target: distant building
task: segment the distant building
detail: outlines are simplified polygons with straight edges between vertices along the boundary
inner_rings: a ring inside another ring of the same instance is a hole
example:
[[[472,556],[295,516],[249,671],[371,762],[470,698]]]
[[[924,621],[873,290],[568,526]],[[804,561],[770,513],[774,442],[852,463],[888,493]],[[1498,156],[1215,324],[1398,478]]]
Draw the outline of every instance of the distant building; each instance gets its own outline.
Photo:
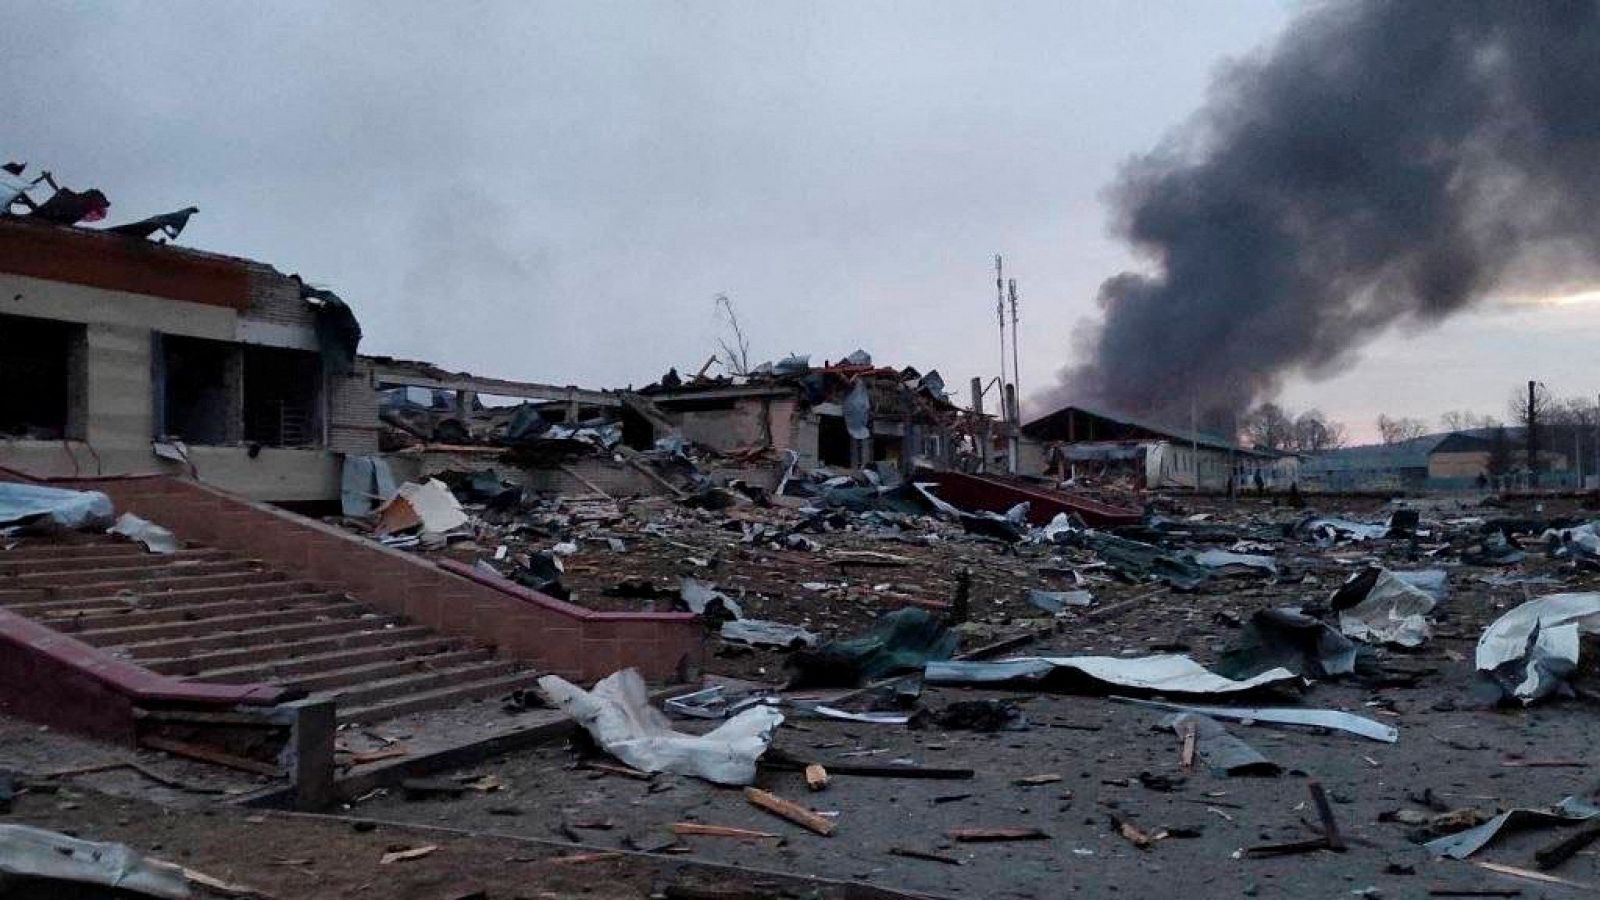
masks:
[[[1127,478],[1143,489],[1185,488],[1224,492],[1232,475],[1240,489],[1253,489],[1257,476],[1268,490],[1287,490],[1298,478],[1298,459],[1295,455],[1257,451],[1212,434],[1172,428],[1126,416],[1070,405],[1025,424],[1021,431],[1036,449],[1024,455],[1038,471],[1025,470],[1029,475],[1053,472],[1063,478],[1109,479]]]
[[[1507,472],[1491,472],[1497,429],[1490,428],[1432,434],[1402,442],[1341,448],[1305,458],[1301,465],[1302,489],[1321,492],[1382,491],[1468,490],[1482,487],[1527,488],[1526,444],[1525,429],[1505,427]],[[1564,487],[1570,479],[1569,458],[1564,454],[1541,450],[1541,487]]]

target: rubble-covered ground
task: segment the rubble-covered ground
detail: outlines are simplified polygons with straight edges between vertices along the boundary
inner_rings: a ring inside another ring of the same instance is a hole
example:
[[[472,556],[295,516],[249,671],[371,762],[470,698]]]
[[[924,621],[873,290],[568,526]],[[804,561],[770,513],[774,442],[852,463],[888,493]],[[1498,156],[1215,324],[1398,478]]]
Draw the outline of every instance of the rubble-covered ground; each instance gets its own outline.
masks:
[[[487,790],[376,790],[342,811],[352,816],[455,830],[355,832],[349,823],[207,809],[124,771],[70,779],[53,794],[25,795],[13,817],[131,844],[158,857],[191,854],[197,868],[289,896],[447,896],[459,884],[491,896],[777,896],[794,887],[761,882],[763,870],[819,876],[932,895],[969,897],[1150,896],[1181,889],[1197,896],[1515,896],[1568,896],[1600,887],[1600,842],[1543,872],[1534,853],[1586,826],[1543,827],[1502,835],[1466,860],[1438,860],[1420,844],[1514,807],[1547,807],[1568,796],[1595,801],[1596,648],[1586,647],[1569,696],[1495,705],[1484,700],[1473,656],[1483,628],[1526,600],[1555,592],[1600,591],[1600,570],[1575,545],[1551,555],[1543,528],[1591,519],[1584,500],[1410,500],[1421,520],[1417,534],[1359,539],[1304,527],[1313,516],[1385,524],[1397,507],[1377,499],[1309,498],[1306,510],[1279,499],[1161,498],[1147,527],[1127,533],[1173,556],[1216,548],[1272,558],[1278,573],[1215,574],[1193,591],[1124,566],[1078,539],[1006,541],[977,536],[956,522],[907,513],[810,513],[785,505],[693,509],[669,500],[563,501],[499,511],[469,506],[473,536],[433,550],[531,582],[553,575],[575,603],[601,609],[679,609],[681,578],[697,579],[735,602],[744,617],[806,627],[823,642],[861,634],[886,611],[913,606],[952,623],[963,653],[992,649],[987,657],[1185,655],[1214,668],[1262,609],[1303,608],[1331,622],[1330,597],[1354,573],[1374,564],[1396,572],[1443,568],[1450,587],[1419,647],[1366,646],[1357,672],[1197,704],[1343,710],[1399,730],[1394,744],[1333,730],[1224,721],[1224,728],[1281,767],[1279,775],[1233,776],[1182,763],[1183,744],[1158,710],[1107,697],[1108,690],[1053,691],[1022,683],[990,688],[924,684],[915,697],[821,691],[848,708],[919,714],[913,725],[836,721],[787,705],[755,784],[829,816],[837,831],[822,837],[751,805],[740,789],[678,775],[628,773],[586,740],[543,745],[430,778]],[[819,696],[819,690],[788,690],[791,650],[723,642],[711,620],[706,668],[712,682],[778,697]],[[1012,729],[989,732],[946,728],[926,716],[963,700],[1009,700],[1022,714]],[[647,854],[576,863],[505,863],[519,854],[548,857],[504,843],[517,837]],[[699,859],[757,871],[746,885],[685,886],[669,862]],[[1344,848],[1304,846],[1284,855],[1259,856],[1248,849],[1323,840],[1311,784],[1325,788]],[[0,764],[32,774],[64,763],[31,739],[0,741]],[[1029,589],[1090,591],[1094,603],[1051,614],[1028,603]],[[449,850],[379,868],[372,855],[447,838]],[[833,772],[828,787],[815,793],[783,759],[820,763]],[[1035,830],[1028,840],[958,841],[952,833],[974,828]],[[684,824],[746,829],[772,836],[741,838],[680,833]],[[677,717],[674,728],[702,734],[718,721]],[[228,851],[234,828],[253,837]]]
[[[971,779],[835,776],[826,791],[810,794],[800,773],[763,768],[757,784],[837,817],[834,837],[816,836],[749,805],[739,791],[667,773],[643,781],[579,767],[588,747],[545,746],[454,775],[493,774],[505,787],[494,793],[438,801],[389,792],[360,804],[363,815],[682,852],[735,863],[831,875],[952,896],[1056,896],[1067,892],[1153,894],[1181,884],[1204,895],[1309,896],[1415,896],[1473,886],[1558,896],[1575,888],[1486,871],[1480,859],[1533,870],[1532,851],[1566,834],[1550,828],[1499,839],[1467,861],[1436,861],[1418,845],[1432,817],[1444,816],[1433,837],[1514,806],[1543,807],[1596,786],[1589,765],[1598,712],[1587,699],[1555,700],[1525,708],[1487,708],[1474,698],[1473,652],[1484,626],[1533,595],[1597,589],[1600,576],[1546,555],[1536,525],[1589,517],[1579,501],[1558,499],[1479,506],[1472,500],[1413,500],[1424,524],[1418,537],[1320,541],[1293,528],[1314,513],[1274,499],[1177,498],[1159,504],[1166,531],[1137,535],[1171,551],[1242,547],[1275,558],[1279,575],[1216,577],[1193,593],[1118,576],[1083,548],[977,539],[950,523],[912,516],[893,527],[860,514],[839,517],[842,528],[798,529],[815,546],[789,550],[783,540],[806,515],[783,507],[688,511],[663,502],[566,506],[544,520],[544,534],[484,529],[476,547],[450,551],[469,559],[562,547],[563,582],[579,604],[606,609],[669,609],[679,577],[706,580],[737,601],[745,616],[805,626],[826,640],[860,633],[884,610],[914,604],[947,616],[961,570],[971,571],[970,615],[960,630],[963,651],[1027,633],[1041,637],[1001,655],[1122,656],[1182,652],[1211,667],[1257,609],[1325,605],[1348,576],[1371,563],[1398,571],[1443,567],[1451,585],[1426,642],[1416,649],[1374,648],[1375,669],[1248,702],[1350,711],[1393,726],[1401,733],[1393,745],[1340,732],[1227,723],[1228,729],[1284,768],[1276,777],[1232,777],[1180,766],[1180,741],[1160,725],[1165,713],[1105,698],[1029,690],[925,686],[916,704],[934,711],[956,700],[1009,697],[1025,712],[1026,729],[991,733],[843,722],[791,713],[772,744],[776,751],[825,765],[875,763],[971,769]],[[782,687],[787,652],[726,643],[712,635],[708,672]],[[1318,837],[1309,781],[1325,785],[1346,848],[1255,859],[1240,850]],[[1486,522],[1520,519],[1526,558],[1516,565],[1463,565],[1483,541]],[[1383,524],[1395,507],[1379,499],[1312,500],[1316,513]],[[1029,588],[1091,590],[1095,604],[1051,616],[1026,602]],[[1037,827],[1045,839],[991,843],[958,843],[948,832],[973,827]],[[780,835],[769,840],[672,835],[673,823],[734,826]],[[1600,862],[1585,850],[1553,874],[1576,883],[1600,885]],[[1142,849],[1118,832],[1121,821],[1160,839]],[[697,733],[712,725],[689,718],[675,727]],[[860,550],[889,554],[860,565]]]

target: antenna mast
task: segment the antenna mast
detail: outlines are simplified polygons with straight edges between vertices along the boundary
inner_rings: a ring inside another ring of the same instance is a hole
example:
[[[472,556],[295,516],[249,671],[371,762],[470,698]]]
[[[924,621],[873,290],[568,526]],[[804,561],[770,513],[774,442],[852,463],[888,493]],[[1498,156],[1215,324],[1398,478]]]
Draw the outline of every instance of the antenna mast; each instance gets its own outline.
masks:
[[[1012,378],[1017,408],[1014,412],[1020,425],[1020,367],[1018,353],[1018,297],[1015,279],[1009,279],[1008,284],[1012,331]]]
[[[997,315],[1000,337],[1000,356],[1001,368],[1000,379],[1002,416],[1004,421],[1010,421],[1010,411],[1004,399],[1006,382],[1006,335],[1005,312],[1005,297],[1002,256],[996,253],[995,263],[997,298]]]

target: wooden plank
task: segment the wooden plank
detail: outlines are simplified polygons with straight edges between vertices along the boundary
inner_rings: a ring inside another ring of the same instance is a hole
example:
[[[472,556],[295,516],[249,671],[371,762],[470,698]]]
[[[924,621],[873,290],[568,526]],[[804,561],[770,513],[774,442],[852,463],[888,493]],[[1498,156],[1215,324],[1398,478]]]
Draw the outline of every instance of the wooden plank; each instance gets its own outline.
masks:
[[[674,834],[682,836],[690,835],[694,836],[717,837],[751,840],[782,839],[782,835],[773,833],[735,827],[686,822],[673,823],[672,830]]]
[[[1341,851],[1345,849],[1345,845],[1340,834],[1330,803],[1322,786],[1319,781],[1313,780],[1307,783],[1309,791],[1323,827],[1323,835],[1329,848],[1336,851]]]
[[[958,842],[992,842],[1030,840],[1048,840],[1050,835],[1037,828],[1029,827],[993,827],[989,828],[968,828],[952,829],[946,832],[947,836]]]
[[[832,836],[837,827],[836,823],[800,805],[771,793],[754,787],[746,787],[744,792],[748,801],[756,806],[823,836]]]
[[[962,860],[955,857],[930,851],[919,850],[912,848],[892,847],[887,851],[892,855],[908,858],[939,862],[944,864],[960,866],[965,864]]]
[[[156,735],[149,735],[138,738],[141,745],[177,755],[269,777],[281,777],[286,773],[275,765],[239,756],[214,748]]]

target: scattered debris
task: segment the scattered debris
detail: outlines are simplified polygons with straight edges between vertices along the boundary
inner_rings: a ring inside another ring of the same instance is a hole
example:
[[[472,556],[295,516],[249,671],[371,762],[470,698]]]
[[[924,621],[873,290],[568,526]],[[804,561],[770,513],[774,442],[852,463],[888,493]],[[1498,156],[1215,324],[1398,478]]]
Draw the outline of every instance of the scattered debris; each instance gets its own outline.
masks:
[[[379,859],[380,864],[385,865],[422,858],[438,851],[439,845],[429,844],[412,848],[398,849],[387,852]]]
[[[852,687],[892,674],[917,670],[933,661],[950,659],[960,638],[926,610],[918,607],[908,607],[883,615],[867,633],[855,638],[831,642],[813,650],[801,650],[792,655],[789,662],[795,673],[789,687]]]
[[[1478,643],[1476,654],[1476,668],[1498,699],[1513,699],[1527,704],[1554,694],[1571,692],[1565,680],[1577,667],[1580,649],[1580,635],[1600,633],[1600,593],[1557,593],[1526,602],[1500,617],[1485,630]]]
[[[71,529],[88,528],[112,521],[113,507],[108,495],[93,491],[76,491],[0,480],[0,526],[17,525],[45,525],[59,529]]]
[[[1515,808],[1503,812],[1479,826],[1428,842],[1424,847],[1437,856],[1464,859],[1472,855],[1492,841],[1508,826],[1514,830],[1583,822],[1600,815],[1600,809],[1574,797],[1567,797],[1555,806],[1547,809]]]
[[[141,896],[178,899],[190,897],[187,880],[181,867],[146,859],[123,844],[93,842],[46,830],[22,825],[0,824],[0,873],[6,879],[30,879],[42,882],[98,886]],[[57,887],[56,892],[64,893],[69,889]]]
[[[1259,723],[1294,725],[1339,730],[1378,741],[1392,743],[1398,740],[1398,729],[1342,711],[1292,708],[1235,708],[1186,706],[1136,698],[1113,698],[1126,702],[1172,711],[1193,713],[1219,719],[1233,720],[1252,724]]]
[[[932,684],[991,684],[1022,683],[1053,690],[1100,692],[1115,688],[1139,690],[1165,694],[1213,695],[1242,693],[1295,679],[1295,674],[1279,667],[1238,682],[1215,674],[1186,656],[1157,655],[1132,658],[1100,657],[1030,657],[988,662],[952,661],[927,663],[925,679]]]
[[[121,535],[144,545],[150,552],[158,554],[174,554],[180,549],[180,545],[173,533],[169,530],[130,513],[124,512],[106,533]]]
[[[1181,764],[1186,769],[1192,767],[1192,761],[1196,753],[1213,773],[1230,776],[1275,776],[1282,771],[1281,767],[1266,758],[1248,744],[1227,732],[1216,720],[1207,715],[1195,713],[1179,713],[1163,719],[1162,726],[1174,731],[1182,741]]]
[[[603,679],[588,692],[555,675],[540,677],[538,685],[552,703],[577,720],[602,748],[625,763],[645,772],[670,772],[698,777],[720,784],[747,785],[754,781],[757,758],[765,751],[784,715],[770,706],[756,706],[746,709],[705,735],[691,735],[674,731],[665,715],[650,705],[644,680],[635,669],[625,669]]]
[[[1426,616],[1436,605],[1436,597],[1386,569],[1368,569],[1353,576],[1335,595],[1331,607],[1339,613],[1340,629],[1346,636],[1373,643],[1387,643],[1409,648],[1421,646],[1431,634]]]

